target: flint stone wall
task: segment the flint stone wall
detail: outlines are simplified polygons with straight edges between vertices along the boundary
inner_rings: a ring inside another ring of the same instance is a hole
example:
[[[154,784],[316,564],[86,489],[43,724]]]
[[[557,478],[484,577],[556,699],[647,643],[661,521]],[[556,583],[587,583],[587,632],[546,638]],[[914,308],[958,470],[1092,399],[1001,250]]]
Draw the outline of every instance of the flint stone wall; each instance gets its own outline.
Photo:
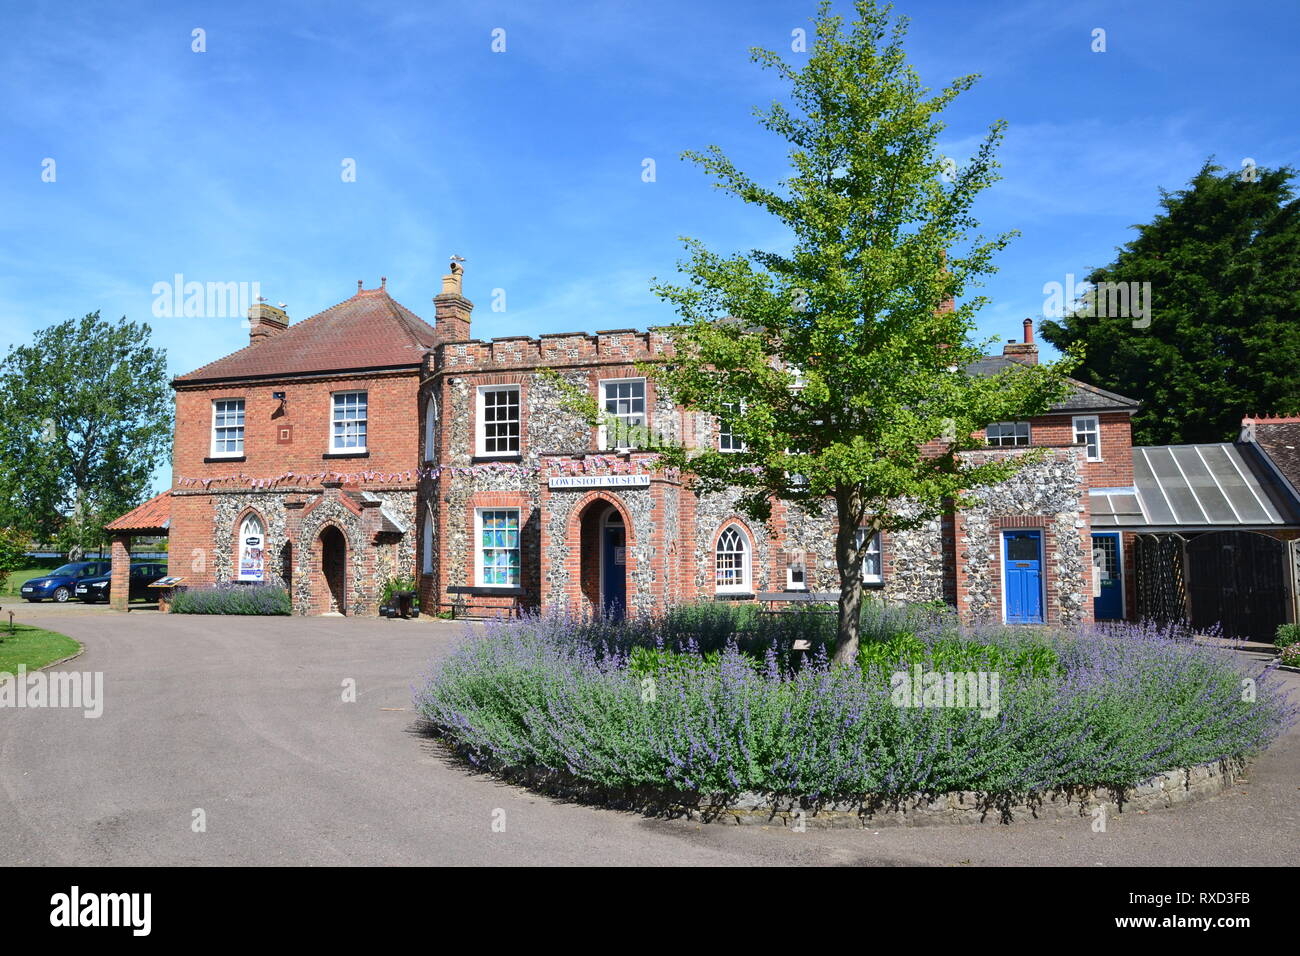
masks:
[[[1083,466],[1083,450],[1060,449],[1051,451],[1042,461],[1025,466],[1007,481],[974,491],[977,503],[962,512],[963,524],[956,544],[966,569],[967,592],[960,613],[973,622],[1001,620],[1001,530],[998,519],[1046,515],[1047,525],[1044,530],[1044,573],[1049,606],[1055,605],[1058,618],[1048,621],[1067,626],[1083,623],[1090,618],[1091,581],[1091,555],[1085,550],[1082,535],[1085,513]],[[983,457],[988,453],[976,453],[971,457]]]
[[[1166,809],[1217,796],[1245,775],[1246,763],[1237,757],[1160,773],[1134,787],[1119,789],[1104,787],[1062,787],[1034,794],[999,794],[969,791],[898,798],[870,794],[838,801],[757,793],[726,795],[687,794],[655,787],[607,788],[589,784],[565,772],[533,768],[513,768],[498,764],[489,768],[509,780],[551,796],[642,814],[719,824],[829,829],[866,829],[985,824],[1008,824],[1044,820],[1094,819],[1104,816]]]
[[[374,543],[362,531],[360,516],[338,502],[326,499],[306,513],[295,531],[290,534],[290,510],[284,506],[290,494],[301,499],[301,493],[272,490],[214,495],[212,563],[216,581],[226,582],[234,580],[236,523],[249,508],[259,513],[265,524],[266,555],[264,563],[266,583],[289,588],[295,614],[313,614],[314,602],[312,564],[316,539],[326,524],[337,524],[343,532],[348,546],[348,614],[372,613],[370,608],[378,599],[384,584],[391,577],[415,578],[416,563],[416,494],[412,492],[369,492],[383,502],[382,509],[401,520],[408,530],[395,540],[391,538]],[[291,546],[292,582],[285,582],[283,575],[284,547]],[[374,550],[374,574],[360,573],[360,557]]]
[[[655,532],[660,522],[672,518],[660,512],[673,510],[657,508],[656,489],[666,486],[653,484],[650,488],[620,488],[611,490],[628,512],[632,541],[626,588],[630,607],[638,613],[664,610],[658,598],[661,559],[655,544]],[[546,527],[541,529],[541,546],[545,549],[548,571],[547,580],[542,582],[543,604],[559,608],[566,604],[566,590],[571,583],[566,563],[572,549],[580,548],[580,534],[568,535],[569,524],[579,503],[587,499],[587,489],[555,490],[549,495]],[[677,494],[676,486],[667,486],[667,494]],[[582,609],[570,608],[577,614]]]

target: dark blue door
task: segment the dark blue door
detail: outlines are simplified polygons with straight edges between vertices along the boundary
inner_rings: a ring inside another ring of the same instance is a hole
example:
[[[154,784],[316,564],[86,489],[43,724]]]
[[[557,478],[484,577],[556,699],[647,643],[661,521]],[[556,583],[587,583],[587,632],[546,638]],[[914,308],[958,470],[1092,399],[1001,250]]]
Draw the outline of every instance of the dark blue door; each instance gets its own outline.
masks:
[[[621,524],[607,523],[602,530],[602,600],[605,615],[616,620],[622,619],[626,601],[626,553],[624,528]]]
[[[1100,573],[1100,591],[1094,598],[1094,615],[1097,620],[1118,620],[1124,617],[1122,581],[1122,563],[1119,533],[1092,534],[1092,565]]]
[[[1007,623],[1042,623],[1042,568],[1041,531],[1009,531],[1004,533],[1004,580]]]

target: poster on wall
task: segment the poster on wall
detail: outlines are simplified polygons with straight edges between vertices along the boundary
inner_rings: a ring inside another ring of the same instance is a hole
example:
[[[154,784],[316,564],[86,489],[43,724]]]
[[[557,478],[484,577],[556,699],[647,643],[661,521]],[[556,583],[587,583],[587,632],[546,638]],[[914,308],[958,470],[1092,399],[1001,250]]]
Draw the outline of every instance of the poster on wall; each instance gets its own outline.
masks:
[[[245,533],[241,538],[237,577],[239,581],[263,582],[264,578],[264,539],[260,533]]]

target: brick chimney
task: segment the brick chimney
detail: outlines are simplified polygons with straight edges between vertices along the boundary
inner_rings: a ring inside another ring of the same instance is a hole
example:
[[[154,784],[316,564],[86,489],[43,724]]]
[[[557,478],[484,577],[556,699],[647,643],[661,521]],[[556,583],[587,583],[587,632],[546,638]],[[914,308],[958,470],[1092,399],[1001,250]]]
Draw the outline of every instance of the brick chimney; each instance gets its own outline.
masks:
[[[433,299],[435,306],[435,333],[438,343],[465,341],[470,338],[470,319],[473,307],[473,303],[462,295],[462,283],[463,267],[457,259],[453,258],[450,268],[450,273],[442,278],[442,292]]]
[[[1032,319],[1026,318],[1023,322],[1023,342],[1009,340],[1003,349],[1003,356],[1025,364],[1032,365],[1038,364],[1038,348],[1034,340],[1033,323]]]
[[[249,309],[248,316],[250,335],[250,345],[255,345],[268,340],[272,337],[285,331],[289,325],[289,317],[282,309],[260,302],[255,304]]]

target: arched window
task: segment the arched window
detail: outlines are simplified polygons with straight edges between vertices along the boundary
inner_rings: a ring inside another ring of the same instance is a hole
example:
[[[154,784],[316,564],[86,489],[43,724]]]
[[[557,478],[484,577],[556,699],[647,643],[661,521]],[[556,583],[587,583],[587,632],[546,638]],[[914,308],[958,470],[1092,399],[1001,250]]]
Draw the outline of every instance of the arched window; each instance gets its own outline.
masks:
[[[248,514],[240,525],[236,551],[236,580],[247,582],[265,582],[265,549],[266,545],[263,524],[255,514]]]
[[[424,460],[428,462],[437,461],[436,432],[438,420],[438,404],[435,396],[430,395],[426,410],[424,453]]]
[[[716,549],[716,564],[715,591],[720,592],[743,592],[750,589],[750,557],[747,537],[737,525],[729,525],[719,537]]]

